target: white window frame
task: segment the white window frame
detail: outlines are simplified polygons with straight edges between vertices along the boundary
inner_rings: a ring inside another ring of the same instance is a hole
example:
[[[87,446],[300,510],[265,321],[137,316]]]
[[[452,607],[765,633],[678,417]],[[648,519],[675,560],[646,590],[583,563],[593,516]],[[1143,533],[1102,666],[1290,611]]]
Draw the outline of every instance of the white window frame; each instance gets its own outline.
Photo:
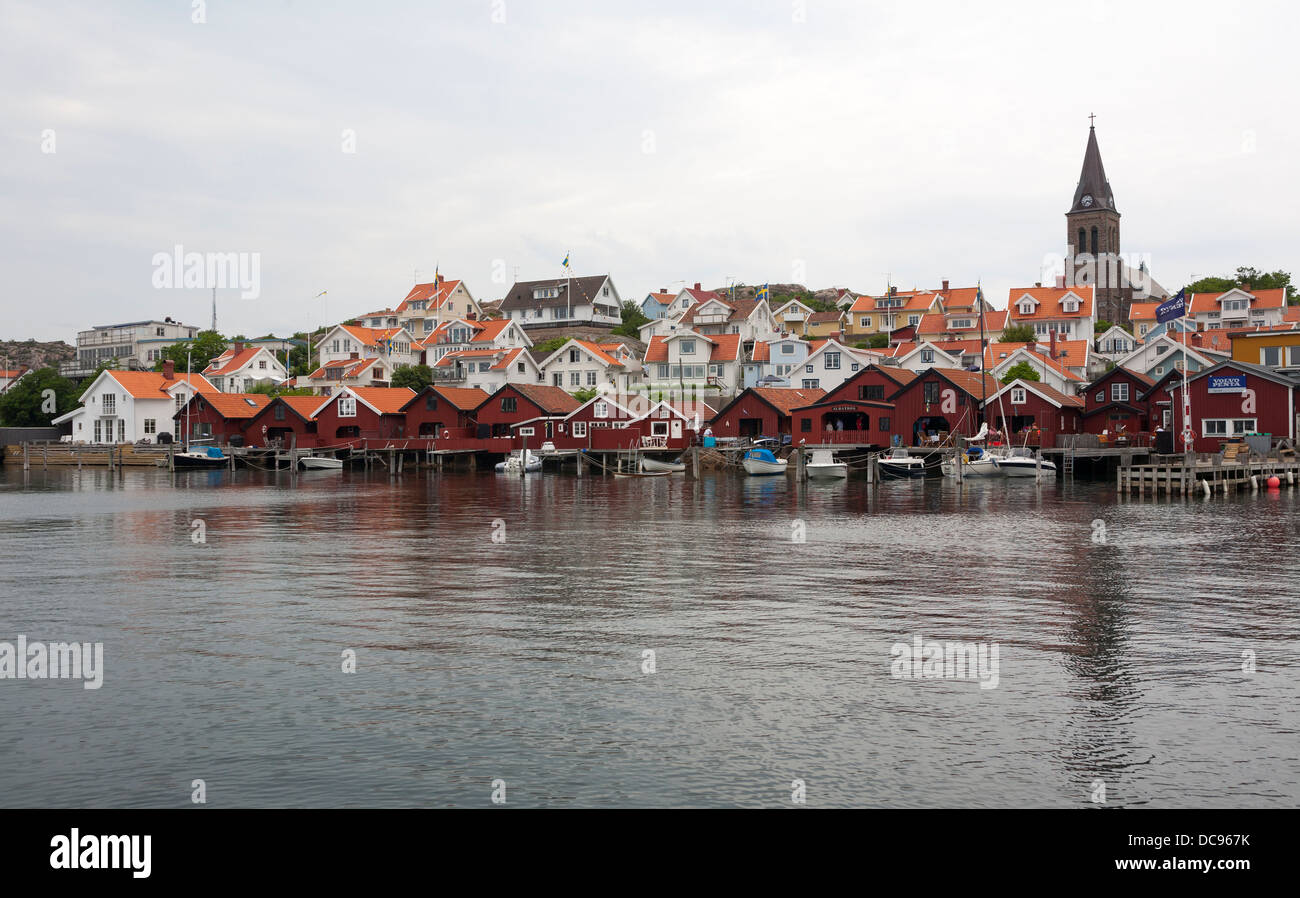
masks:
[[[1111,402],[1129,402],[1129,384],[1126,382],[1116,382],[1111,384]]]
[[[338,415],[340,418],[347,417],[356,417],[357,413],[357,401],[355,397],[344,396],[340,398],[338,402]]]
[[[574,421],[572,424],[572,436],[576,438],[585,438],[587,435],[587,421]]]

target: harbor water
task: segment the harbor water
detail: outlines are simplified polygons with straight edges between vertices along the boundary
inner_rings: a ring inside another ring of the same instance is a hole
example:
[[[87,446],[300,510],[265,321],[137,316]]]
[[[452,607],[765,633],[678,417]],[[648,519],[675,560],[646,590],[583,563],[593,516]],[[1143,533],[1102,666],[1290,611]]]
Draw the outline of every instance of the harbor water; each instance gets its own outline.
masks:
[[[0,678],[0,806],[191,807],[198,789],[209,807],[468,806],[666,806],[953,807],[1295,807],[1300,796],[1300,490],[1195,498],[1123,498],[1110,484],[1018,481],[797,484],[793,479],[723,476],[624,479],[597,476],[334,472],[0,470],[0,641],[103,643],[100,688],[69,678]],[[936,674],[899,662],[900,648],[934,642],[996,648],[996,679]]]

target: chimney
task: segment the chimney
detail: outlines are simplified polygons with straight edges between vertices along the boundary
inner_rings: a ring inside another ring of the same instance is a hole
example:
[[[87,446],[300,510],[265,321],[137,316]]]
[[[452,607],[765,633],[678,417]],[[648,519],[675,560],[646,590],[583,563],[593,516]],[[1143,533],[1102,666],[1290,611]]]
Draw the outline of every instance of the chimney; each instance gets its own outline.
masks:
[[[659,293],[661,294],[665,294],[668,292],[666,288],[667,287],[661,287]]]
[[[1054,328],[1050,333],[1049,354],[1049,358],[1054,360],[1057,356],[1056,348],[1058,335],[1056,330]]]
[[[1035,285],[1034,283],[1035,288],[1041,288],[1042,285],[1041,282],[1035,282]]]
[[[1056,285],[1057,289],[1064,289],[1066,285],[1065,282],[1065,275],[1058,275],[1056,278]]]
[[[234,352],[237,353],[241,352],[244,348],[244,343],[241,341],[235,341],[233,345]]]
[[[949,280],[945,279],[942,282],[942,292],[949,292]]]
[[[350,354],[350,359],[354,360],[359,359],[359,355],[357,352],[353,352],[351,353]]]
[[[473,311],[469,311],[467,314],[467,320],[472,321],[476,320],[477,313]]]
[[[165,360],[163,367],[163,374],[166,381],[175,380],[175,372],[174,361],[170,360]]]
[[[702,288],[701,283],[699,282],[695,282],[694,287],[695,290],[701,290]]]

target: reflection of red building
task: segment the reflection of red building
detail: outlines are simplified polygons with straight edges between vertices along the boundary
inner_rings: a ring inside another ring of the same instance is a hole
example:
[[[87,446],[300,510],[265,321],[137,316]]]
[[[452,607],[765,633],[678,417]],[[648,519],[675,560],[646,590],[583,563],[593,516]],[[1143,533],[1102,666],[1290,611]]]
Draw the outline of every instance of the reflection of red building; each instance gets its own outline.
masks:
[[[926,439],[951,434],[970,436],[978,431],[980,420],[979,407],[984,398],[994,396],[1002,385],[990,375],[958,369],[930,368],[896,391],[891,401],[895,407],[892,429],[904,445],[922,445]]]
[[[761,436],[774,437],[792,433],[792,410],[821,401],[826,391],[815,389],[768,388],[752,387],[743,391],[717,413],[710,425],[716,437],[737,437],[757,438]]]
[[[405,431],[408,436],[426,439],[431,439],[445,435],[461,437],[474,435],[474,410],[488,398],[488,394],[477,388],[460,388],[431,385],[408,400],[401,410],[405,416]]]
[[[283,447],[311,448],[319,444],[314,413],[323,401],[321,396],[285,396],[275,398],[250,421],[246,429],[246,442],[252,446],[266,446],[278,440]]]
[[[1155,382],[1141,373],[1117,366],[1088,385],[1084,394],[1084,410],[1082,416],[1082,432],[1094,434],[1122,432],[1136,433],[1152,430],[1160,421],[1155,420],[1146,397]]]
[[[180,440],[185,441],[185,429],[189,427],[189,440],[200,440],[216,445],[228,445],[233,438],[248,440],[246,433],[253,418],[270,403],[270,397],[260,394],[225,393],[207,391],[193,395],[183,408],[174,415],[176,426],[174,432]]]
[[[1002,387],[985,405],[985,416],[991,427],[1002,432],[1011,445],[1056,446],[1058,435],[1080,433],[1084,402],[1080,397],[1067,395],[1045,384],[1028,380],[1016,379]]]
[[[358,439],[375,440],[401,439],[405,437],[405,416],[401,410],[416,394],[407,388],[373,387],[346,387],[320,404],[315,413],[320,445],[325,446],[346,444]]]
[[[1297,387],[1300,381],[1271,369],[1249,363],[1228,361],[1190,375],[1187,381],[1191,396],[1194,449],[1198,452],[1218,452],[1229,439],[1251,433],[1269,433],[1273,440],[1296,437]],[[1176,385],[1171,390],[1174,430],[1179,433],[1183,427],[1181,387]]]

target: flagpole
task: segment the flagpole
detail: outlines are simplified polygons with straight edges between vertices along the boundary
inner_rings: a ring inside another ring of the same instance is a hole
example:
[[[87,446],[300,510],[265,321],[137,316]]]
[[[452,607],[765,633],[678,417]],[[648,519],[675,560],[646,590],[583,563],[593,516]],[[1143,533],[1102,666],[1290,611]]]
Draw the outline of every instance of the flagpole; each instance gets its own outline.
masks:
[[[571,258],[570,260],[571,251],[566,251],[565,263],[566,277],[566,323],[571,317]]]

